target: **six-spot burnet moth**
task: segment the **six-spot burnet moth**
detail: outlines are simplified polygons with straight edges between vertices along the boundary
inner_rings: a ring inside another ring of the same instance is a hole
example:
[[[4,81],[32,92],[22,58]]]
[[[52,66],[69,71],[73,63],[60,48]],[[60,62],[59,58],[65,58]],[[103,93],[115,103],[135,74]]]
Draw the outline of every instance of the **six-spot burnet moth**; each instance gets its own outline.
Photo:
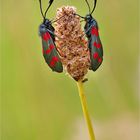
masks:
[[[88,46],[90,53],[91,64],[91,68],[89,69],[93,69],[91,70],[96,71],[102,63],[103,59],[103,49],[99,35],[98,29],[98,25],[96,20],[92,17],[92,13],[94,12],[96,6],[97,0],[95,0],[93,9],[92,10],[91,12],[89,4],[87,0],[85,0],[88,6],[89,10],[89,14],[88,14],[84,17],[81,16],[77,14],[76,15],[80,16],[80,17],[85,19],[86,23],[84,28],[86,36],[87,36],[88,40]]]
[[[42,50],[44,58],[46,62],[51,69],[56,72],[63,72],[63,67],[58,53],[55,45],[55,41],[54,28],[52,25],[52,21],[51,21],[48,19],[46,17],[47,12],[52,4],[54,0],[50,0],[49,3],[49,5],[46,10],[44,14],[43,15],[42,4],[41,0],[39,0],[40,8],[41,13],[43,18],[43,22],[39,27],[39,33],[41,37],[42,41]]]

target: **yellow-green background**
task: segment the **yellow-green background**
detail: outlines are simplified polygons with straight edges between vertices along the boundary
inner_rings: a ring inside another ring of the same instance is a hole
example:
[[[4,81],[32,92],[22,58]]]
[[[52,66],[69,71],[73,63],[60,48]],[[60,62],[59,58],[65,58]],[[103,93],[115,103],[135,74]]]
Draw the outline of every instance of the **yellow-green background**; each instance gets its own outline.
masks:
[[[1,15],[0,24],[1,33],[0,36],[1,58],[1,140],[88,140],[87,133],[84,139],[84,136],[87,131],[84,121],[79,98],[77,90],[76,83],[64,73],[60,74],[54,73],[49,69],[44,60],[41,51],[41,41],[38,35],[38,27],[42,20],[40,13],[38,0],[0,0],[0,11]],[[94,15],[98,22],[100,30],[100,34],[104,49],[104,60],[102,65],[97,72],[90,71],[87,76],[89,80],[85,85],[85,91],[87,99],[89,111],[93,120],[97,140],[138,140],[138,97],[138,61],[139,57],[138,52],[138,0],[131,1],[129,0],[98,0],[97,6]],[[86,14],[88,10],[84,0],[55,0],[48,13],[48,17],[51,19],[56,15],[56,9],[62,5],[72,5],[76,6],[79,14],[84,15]],[[48,0],[43,0],[44,8],[46,7]],[[92,1],[90,0],[90,5],[92,5]]]

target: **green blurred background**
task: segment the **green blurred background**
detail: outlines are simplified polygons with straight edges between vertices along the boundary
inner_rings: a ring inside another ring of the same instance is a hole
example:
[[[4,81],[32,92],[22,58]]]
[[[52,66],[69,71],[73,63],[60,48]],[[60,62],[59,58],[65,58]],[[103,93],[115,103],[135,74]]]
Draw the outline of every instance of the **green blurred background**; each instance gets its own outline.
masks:
[[[1,58],[1,136],[2,140],[88,140],[87,129],[83,117],[80,101],[77,90],[76,83],[64,73],[60,74],[54,73],[50,70],[44,61],[41,51],[41,40],[38,35],[38,27],[42,20],[40,13],[38,0],[0,0],[1,12],[0,26],[1,32],[0,36]],[[119,0],[115,1],[109,0],[98,0],[97,6],[94,15],[99,25],[101,38],[104,48],[104,62],[97,72],[90,71],[87,75],[89,81],[85,85],[85,91],[87,99],[89,111],[93,120],[94,127],[97,140],[138,140],[138,104],[139,100],[138,93],[138,58],[139,60],[138,47],[138,0],[131,1],[125,0]],[[55,0],[48,13],[48,17],[51,19],[55,17],[56,11],[57,8],[63,5],[72,5],[77,7],[77,12],[81,15],[85,15],[88,10],[84,0]],[[43,0],[44,9],[48,2],[47,0]],[[91,6],[93,0],[89,0]]]

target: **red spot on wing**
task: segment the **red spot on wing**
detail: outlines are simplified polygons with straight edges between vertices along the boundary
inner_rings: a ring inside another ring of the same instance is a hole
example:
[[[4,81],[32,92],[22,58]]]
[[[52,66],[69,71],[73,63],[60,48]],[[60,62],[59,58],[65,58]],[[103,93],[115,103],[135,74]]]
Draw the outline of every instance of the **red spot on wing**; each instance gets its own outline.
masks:
[[[49,49],[48,49],[46,50],[46,54],[48,54],[52,51]]]
[[[97,45],[97,48],[100,48],[101,46],[101,44],[99,42]]]
[[[50,65],[52,67],[54,67],[57,62],[59,61],[58,57],[54,56],[53,56],[51,60]]]
[[[52,60],[57,62],[59,60],[58,57],[54,56],[53,58],[52,56]]]
[[[96,27],[92,27],[91,30],[91,34],[96,36],[100,35],[98,33],[98,31]]]
[[[54,45],[50,44],[49,48],[46,50],[46,54],[48,54],[56,47]]]
[[[51,49],[49,50],[52,50],[56,47],[54,45],[50,44],[49,48]]]
[[[97,42],[94,42],[93,45],[94,46],[96,47],[97,46]]]
[[[96,48],[100,48],[101,46],[101,44],[96,42],[93,43],[93,44]]]
[[[99,55],[96,51],[93,55],[93,58],[96,59],[100,56]]]
[[[44,33],[42,37],[43,37],[43,40],[47,41],[51,38],[49,33],[47,32],[45,33]]]
[[[98,61],[100,64],[102,62],[102,58],[99,58]]]

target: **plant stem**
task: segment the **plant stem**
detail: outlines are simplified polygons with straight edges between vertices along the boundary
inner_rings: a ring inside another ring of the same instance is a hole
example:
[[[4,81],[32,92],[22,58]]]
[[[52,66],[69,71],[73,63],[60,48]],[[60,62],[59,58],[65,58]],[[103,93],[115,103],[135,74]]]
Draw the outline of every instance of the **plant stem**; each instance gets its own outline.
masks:
[[[86,123],[87,123],[89,133],[90,137],[90,140],[95,140],[95,137],[94,132],[92,126],[92,125],[89,114],[87,109],[86,98],[84,94],[83,86],[83,82],[82,81],[78,81],[77,84],[79,92],[79,94],[81,102],[82,108]]]

